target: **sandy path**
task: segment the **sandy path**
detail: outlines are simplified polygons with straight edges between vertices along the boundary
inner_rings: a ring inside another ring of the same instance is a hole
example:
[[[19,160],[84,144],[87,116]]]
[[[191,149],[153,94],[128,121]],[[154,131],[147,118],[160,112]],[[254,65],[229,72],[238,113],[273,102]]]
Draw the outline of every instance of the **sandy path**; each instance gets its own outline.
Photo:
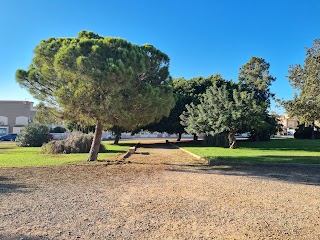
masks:
[[[208,167],[180,150],[163,148],[163,144],[153,147],[139,148],[138,153],[129,158],[131,164],[105,166],[101,165],[8,169],[0,169],[0,239],[175,239],[320,239],[320,167],[282,167],[240,166],[218,166]]]

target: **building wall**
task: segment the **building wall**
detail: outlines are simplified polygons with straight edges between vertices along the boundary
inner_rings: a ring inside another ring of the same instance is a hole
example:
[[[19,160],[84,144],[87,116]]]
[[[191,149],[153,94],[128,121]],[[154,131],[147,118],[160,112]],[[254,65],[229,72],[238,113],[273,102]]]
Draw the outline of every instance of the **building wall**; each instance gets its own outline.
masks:
[[[12,133],[17,131],[21,129],[21,127],[22,127],[33,121],[33,118],[36,112],[36,111],[33,107],[33,103],[28,101],[6,101],[0,100],[0,128],[5,129],[7,126],[8,130],[8,133]]]
[[[299,124],[299,121],[297,117],[290,117],[286,115],[282,116],[280,116],[280,122],[283,126],[283,130],[286,135],[289,132],[293,133],[292,134],[296,131],[295,130]]]

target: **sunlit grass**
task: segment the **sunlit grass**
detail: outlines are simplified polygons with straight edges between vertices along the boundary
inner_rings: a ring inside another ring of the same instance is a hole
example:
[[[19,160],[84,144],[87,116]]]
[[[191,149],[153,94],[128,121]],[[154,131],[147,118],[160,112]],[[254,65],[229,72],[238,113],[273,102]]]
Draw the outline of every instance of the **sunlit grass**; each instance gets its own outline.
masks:
[[[68,164],[78,164],[87,163],[88,153],[80,154],[40,154],[41,148],[39,147],[19,147],[14,143],[0,143],[0,168],[5,167],[16,167],[39,166],[56,166]],[[98,158],[100,160],[106,160],[110,157],[116,156],[126,152],[130,145],[134,145],[134,142],[126,142],[119,145],[115,145],[110,142],[103,142],[102,144],[106,146],[107,152],[103,153],[99,153]]]
[[[267,142],[259,142],[239,141],[237,142],[238,148],[232,149],[216,147],[209,147],[190,143],[180,144],[182,146],[187,150],[207,159],[214,159],[220,161],[245,162],[264,162],[287,163],[299,163],[320,164],[320,140],[307,140],[285,139],[274,139]]]

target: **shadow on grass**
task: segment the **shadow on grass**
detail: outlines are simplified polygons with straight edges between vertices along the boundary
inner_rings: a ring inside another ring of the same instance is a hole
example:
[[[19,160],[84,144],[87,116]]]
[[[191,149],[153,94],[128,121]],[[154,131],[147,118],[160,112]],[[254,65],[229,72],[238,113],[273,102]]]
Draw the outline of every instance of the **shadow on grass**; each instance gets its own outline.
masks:
[[[210,166],[205,166],[182,169],[172,169],[169,171],[188,172],[198,174],[211,174],[239,176],[245,176],[262,178],[282,181],[303,184],[320,186],[320,166],[318,165],[310,166],[312,165],[301,165],[297,166],[291,165],[255,165],[235,163],[229,163],[217,162]]]
[[[118,154],[126,153],[126,151],[124,150],[109,150],[107,149],[104,151],[98,153],[116,153],[114,154],[120,153]]]
[[[5,146],[1,146],[0,144],[0,150],[14,149],[16,147]],[[4,143],[4,145],[5,145],[5,144]]]
[[[113,144],[111,145],[118,146],[124,146],[131,147],[136,145],[137,144],[139,143],[137,142],[119,142],[119,144]]]
[[[302,164],[320,164],[320,157],[318,156],[293,156],[265,155],[260,155],[256,156],[217,156],[219,157],[213,156],[206,156],[203,158],[209,159],[213,159],[211,160],[226,163],[232,162],[247,163],[245,162],[252,163],[263,163],[274,164],[281,163]]]
[[[13,183],[12,180],[13,180],[12,178],[8,178],[6,177],[0,176],[0,194],[10,193],[17,192],[22,192],[26,191],[29,187],[25,185],[21,184]],[[2,239],[1,237],[0,239]]]

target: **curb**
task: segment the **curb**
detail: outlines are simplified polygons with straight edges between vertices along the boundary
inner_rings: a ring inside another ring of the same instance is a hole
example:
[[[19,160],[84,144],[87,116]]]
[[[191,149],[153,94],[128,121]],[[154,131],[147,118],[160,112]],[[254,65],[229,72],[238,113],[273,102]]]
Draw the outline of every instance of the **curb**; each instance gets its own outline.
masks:
[[[200,160],[202,160],[208,162],[208,160],[191,152],[180,147],[172,143],[168,142],[173,148],[179,149],[184,152]]]
[[[123,161],[131,156],[133,153],[132,154],[129,150],[123,155],[125,156],[122,156],[120,160],[124,160]],[[140,148],[140,142],[137,143],[137,144],[133,146],[135,148],[135,152],[139,146]]]

